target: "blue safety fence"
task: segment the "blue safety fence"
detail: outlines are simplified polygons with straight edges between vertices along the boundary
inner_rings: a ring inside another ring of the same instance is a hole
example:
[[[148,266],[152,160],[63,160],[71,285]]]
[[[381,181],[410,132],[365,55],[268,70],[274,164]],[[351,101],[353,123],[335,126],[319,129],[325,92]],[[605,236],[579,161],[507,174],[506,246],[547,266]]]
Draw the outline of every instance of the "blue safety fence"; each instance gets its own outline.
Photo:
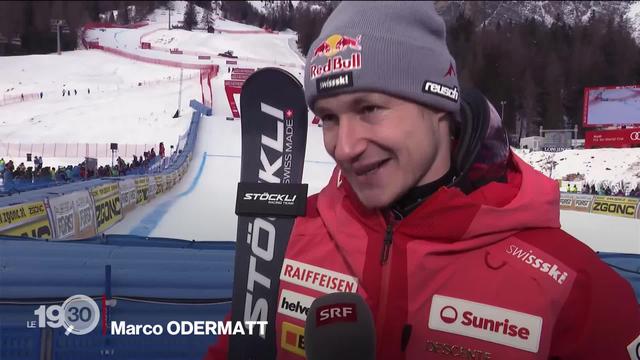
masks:
[[[78,241],[50,241],[12,237],[0,237],[0,337],[0,360],[56,359],[61,360],[124,359],[157,359],[161,360],[186,359],[201,359],[209,345],[216,341],[216,335],[170,335],[166,331],[169,321],[221,321],[230,310],[235,246],[234,242],[197,242],[169,239],[114,235],[106,235]],[[165,331],[160,335],[114,335],[109,331],[103,336],[102,322],[91,333],[84,335],[65,334],[65,328],[29,328],[26,323],[38,320],[34,312],[40,305],[59,305],[71,295],[86,295],[94,299],[100,307],[103,295],[116,302],[109,309],[109,320],[134,325],[160,325]]]
[[[631,284],[640,305],[640,255],[636,254],[608,253],[602,252],[598,254],[600,258],[616,271],[621,276],[627,280]]]

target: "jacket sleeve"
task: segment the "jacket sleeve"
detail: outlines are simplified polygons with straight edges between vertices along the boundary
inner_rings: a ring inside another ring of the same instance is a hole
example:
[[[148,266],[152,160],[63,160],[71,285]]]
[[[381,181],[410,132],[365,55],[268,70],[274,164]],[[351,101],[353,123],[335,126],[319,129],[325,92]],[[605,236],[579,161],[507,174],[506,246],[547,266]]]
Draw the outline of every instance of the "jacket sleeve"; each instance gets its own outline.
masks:
[[[203,360],[228,360],[229,342],[229,336],[227,333],[222,335],[218,335],[217,342],[209,346],[207,352],[203,358]],[[225,316],[224,321],[231,321],[231,314],[230,312]]]
[[[587,258],[582,270],[578,272],[574,286],[559,316],[554,330],[550,358],[563,360],[572,359],[627,359],[640,360],[640,307],[630,284],[607,265],[593,253]]]

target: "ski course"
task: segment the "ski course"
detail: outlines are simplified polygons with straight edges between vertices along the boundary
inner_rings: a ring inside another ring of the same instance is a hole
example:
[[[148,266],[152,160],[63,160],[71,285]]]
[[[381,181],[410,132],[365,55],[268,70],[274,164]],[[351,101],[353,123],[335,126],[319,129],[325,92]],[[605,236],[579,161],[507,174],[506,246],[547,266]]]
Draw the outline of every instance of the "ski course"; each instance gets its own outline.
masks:
[[[225,118],[232,116],[224,92],[223,78],[219,77],[211,81],[214,91],[213,116],[203,116],[200,122],[194,153],[188,170],[183,179],[168,192],[156,198],[146,205],[138,208],[113,227],[109,229],[107,233],[173,238],[200,241],[235,241],[237,230],[237,218],[235,211],[237,184],[240,178],[241,133],[240,120],[230,121]],[[313,125],[309,125],[303,177],[303,183],[309,184],[309,194],[318,193],[329,179],[336,163],[325,152],[322,140],[322,129]]]

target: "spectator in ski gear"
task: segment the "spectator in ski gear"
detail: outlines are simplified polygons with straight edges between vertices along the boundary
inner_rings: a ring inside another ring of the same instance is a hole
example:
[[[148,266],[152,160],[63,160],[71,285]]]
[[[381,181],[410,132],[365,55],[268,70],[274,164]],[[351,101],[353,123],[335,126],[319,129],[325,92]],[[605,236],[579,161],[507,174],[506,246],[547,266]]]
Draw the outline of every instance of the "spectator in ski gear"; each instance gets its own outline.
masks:
[[[3,158],[0,158],[0,175],[4,172],[5,164],[5,162]]]
[[[149,157],[149,159],[152,160],[156,157],[155,149],[153,148],[152,147]]]
[[[11,172],[11,174],[14,170],[14,165],[13,160],[9,160],[5,165],[5,171]]]
[[[577,193],[578,191],[577,189],[577,185],[575,184],[574,183],[572,190],[573,193]]]
[[[165,147],[163,143],[164,142],[160,142],[159,147],[159,156],[162,158],[166,157],[165,156]]]
[[[296,219],[284,256],[283,269],[275,275],[279,280],[279,301],[269,310],[275,312],[275,342],[278,360],[301,359],[289,341],[296,333],[284,331],[282,327],[304,329],[306,314],[292,313],[284,294],[309,301],[332,291],[358,292],[373,313],[377,360],[444,359],[454,357],[482,359],[625,359],[640,345],[640,309],[630,284],[598,258],[596,253],[560,228],[558,183],[531,167],[510,150],[497,110],[478,91],[460,89],[455,64],[446,45],[444,22],[431,2],[341,2],[327,20],[306,58],[304,89],[308,106],[322,119],[324,147],[337,164],[326,187],[308,199],[306,215]],[[227,359],[227,338],[223,336],[218,345],[211,347],[205,359]],[[468,137],[460,135],[487,129]]]

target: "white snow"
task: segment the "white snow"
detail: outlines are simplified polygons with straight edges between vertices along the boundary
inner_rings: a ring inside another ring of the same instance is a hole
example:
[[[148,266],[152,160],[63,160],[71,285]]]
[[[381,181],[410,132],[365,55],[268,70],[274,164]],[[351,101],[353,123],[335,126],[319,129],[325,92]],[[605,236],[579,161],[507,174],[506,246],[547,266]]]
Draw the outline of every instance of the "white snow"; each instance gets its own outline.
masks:
[[[629,11],[627,14],[627,18],[631,26],[633,33],[632,33],[637,43],[640,43],[640,1],[632,1],[630,5]]]
[[[133,61],[98,50],[79,50],[56,55],[0,57],[0,96],[43,91],[43,99],[0,107],[0,142],[43,143],[99,142],[138,143],[173,143],[189,124],[190,114],[188,101],[201,98],[197,70],[185,70],[182,99],[182,117],[175,119],[171,117],[178,106],[179,69]],[[153,201],[149,206],[139,208],[109,231],[113,233],[127,233],[145,226],[141,220],[166,205],[170,205],[156,227],[150,225],[150,235],[200,240],[234,240],[236,235],[235,194],[239,176],[240,122],[224,120],[231,114],[224,90],[223,81],[229,78],[224,58],[212,58],[209,63],[221,65],[221,73],[212,83],[214,93],[213,116],[203,118],[193,160],[186,176],[174,189]],[[102,44],[149,57],[197,63],[196,54],[207,53],[214,54],[231,49],[240,57],[238,67],[282,66],[301,79],[302,60],[291,44],[296,34],[266,34],[189,32],[181,30],[166,30],[168,10],[157,10],[150,18],[149,26],[133,30],[117,29],[96,30],[89,33],[90,39],[98,39]],[[557,179],[569,174],[583,173],[587,182],[623,182],[634,186],[640,180],[640,149],[602,149],[598,150],[576,150],[552,153],[518,151],[524,159],[543,172],[550,173],[545,164],[557,162],[550,176]],[[598,251],[640,252],[640,221],[562,211],[562,226]],[[320,190],[328,180],[334,163],[323,149],[321,128],[310,126],[303,182],[309,183],[309,194]],[[258,31],[256,27],[216,19],[216,29]],[[172,23],[180,20],[186,2],[173,2]],[[140,37],[146,34],[145,38],[158,50],[139,50]],[[45,166],[71,163],[77,159],[45,159]],[[180,48],[186,54],[178,55],[168,53],[169,48]],[[61,95],[63,87],[72,90],[71,97]],[[611,238],[610,226],[616,227],[615,238]],[[110,159],[99,159],[103,163],[110,163]],[[78,89],[78,95],[73,95],[73,89]]]
[[[528,152],[524,150],[516,150],[517,154],[536,169],[555,179],[561,179],[570,174],[582,174],[586,183],[598,185],[602,184],[609,185],[616,184],[622,181],[626,185],[628,190],[640,182],[640,148],[633,148],[629,149],[592,149],[570,150],[554,153],[540,152]],[[550,166],[553,162],[557,163],[554,167]]]

